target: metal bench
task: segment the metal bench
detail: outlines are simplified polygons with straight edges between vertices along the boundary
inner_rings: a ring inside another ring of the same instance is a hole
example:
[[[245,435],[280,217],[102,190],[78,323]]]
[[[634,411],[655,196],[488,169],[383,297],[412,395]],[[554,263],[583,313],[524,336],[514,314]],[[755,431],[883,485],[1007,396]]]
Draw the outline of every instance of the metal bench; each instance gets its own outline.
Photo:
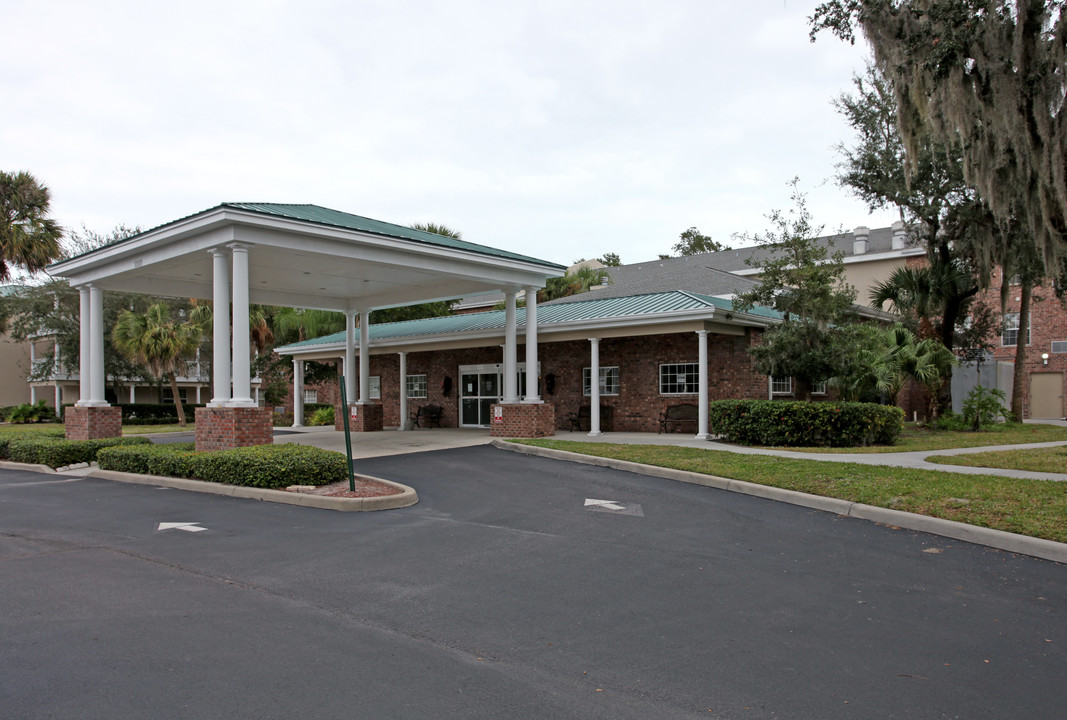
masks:
[[[441,427],[441,421],[443,413],[443,408],[438,405],[425,405],[418,408],[417,412],[412,414],[411,418],[415,427]]]
[[[591,415],[591,405],[581,405],[577,412],[570,412],[567,416],[567,420],[569,429],[575,431],[586,431],[590,430]],[[600,429],[603,431],[611,431],[613,426],[613,407],[609,405],[600,405]]]
[[[695,433],[698,423],[698,405],[690,403],[683,403],[666,407],[661,415],[659,422],[659,433],[670,432],[676,427],[681,429],[692,427]]]

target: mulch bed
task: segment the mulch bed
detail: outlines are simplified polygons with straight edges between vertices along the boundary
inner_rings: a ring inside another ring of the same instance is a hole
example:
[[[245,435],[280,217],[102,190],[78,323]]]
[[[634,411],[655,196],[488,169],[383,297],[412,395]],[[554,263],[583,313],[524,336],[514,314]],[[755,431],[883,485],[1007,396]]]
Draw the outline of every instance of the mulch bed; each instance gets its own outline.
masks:
[[[353,498],[380,497],[401,494],[402,490],[385,484],[368,481],[355,481],[355,491],[349,490],[349,482],[344,482],[315,487],[307,486],[294,486],[287,490],[298,493],[332,497]]]

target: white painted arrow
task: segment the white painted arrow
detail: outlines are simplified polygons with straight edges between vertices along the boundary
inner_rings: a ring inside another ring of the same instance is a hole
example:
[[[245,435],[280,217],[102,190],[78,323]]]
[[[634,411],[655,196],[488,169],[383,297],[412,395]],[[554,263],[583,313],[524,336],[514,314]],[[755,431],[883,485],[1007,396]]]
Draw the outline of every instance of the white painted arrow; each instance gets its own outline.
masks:
[[[585,499],[585,506],[597,506],[612,510],[625,510],[625,505],[618,504],[616,501],[591,499]]]
[[[178,522],[160,522],[157,527],[157,531],[163,531],[173,529],[177,529],[189,532],[199,532],[207,530],[207,528],[199,527],[198,523]]]

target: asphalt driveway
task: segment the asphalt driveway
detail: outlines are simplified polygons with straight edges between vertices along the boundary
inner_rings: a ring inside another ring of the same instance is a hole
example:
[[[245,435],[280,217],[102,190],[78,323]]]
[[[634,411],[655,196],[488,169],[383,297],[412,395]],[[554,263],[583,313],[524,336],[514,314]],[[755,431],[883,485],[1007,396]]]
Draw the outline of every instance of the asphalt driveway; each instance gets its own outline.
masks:
[[[692,718],[1062,718],[1062,679],[1067,673],[1067,568],[1058,564],[755,498],[597,467],[524,456],[483,446],[360,460],[359,471],[414,486],[422,501],[411,508],[374,513],[340,513],[123,484],[0,470],[0,716],[7,718]]]

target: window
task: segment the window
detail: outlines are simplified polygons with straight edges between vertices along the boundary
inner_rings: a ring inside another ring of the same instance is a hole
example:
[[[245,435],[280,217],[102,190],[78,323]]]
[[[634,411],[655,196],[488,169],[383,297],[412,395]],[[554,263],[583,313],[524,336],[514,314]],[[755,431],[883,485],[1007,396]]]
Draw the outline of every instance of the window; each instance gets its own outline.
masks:
[[[599,395],[619,395],[619,368],[616,366],[612,367],[599,367]],[[591,368],[583,368],[582,386],[584,396],[591,396]]]
[[[786,377],[782,378],[778,377],[771,377],[771,390],[772,394],[792,394],[792,377]]]
[[[408,375],[406,378],[406,396],[409,398],[427,398],[427,374],[419,374],[417,375]]]
[[[666,364],[660,366],[660,394],[697,394],[699,390],[699,367],[697,363],[688,363],[684,364]]]
[[[812,384],[811,391],[812,394],[821,395],[825,395],[827,392],[827,381],[823,380],[824,381],[819,381]]]
[[[381,381],[380,376],[369,376],[369,399],[381,399]]]
[[[161,390],[161,403],[173,403],[175,402],[173,393],[171,387],[163,387]],[[187,403],[187,388],[179,388],[179,394],[183,403]]]
[[[1014,346],[1017,344],[1020,314],[1018,313],[1005,313],[1003,317],[1002,342],[1003,347]],[[1028,333],[1026,343],[1029,346],[1031,337],[1030,334],[1031,327],[1028,327]]]
[[[304,403],[318,403],[317,393],[317,389],[304,389]]]
[[[1056,354],[1067,353],[1067,341],[1053,341],[1051,344],[1051,353]]]

